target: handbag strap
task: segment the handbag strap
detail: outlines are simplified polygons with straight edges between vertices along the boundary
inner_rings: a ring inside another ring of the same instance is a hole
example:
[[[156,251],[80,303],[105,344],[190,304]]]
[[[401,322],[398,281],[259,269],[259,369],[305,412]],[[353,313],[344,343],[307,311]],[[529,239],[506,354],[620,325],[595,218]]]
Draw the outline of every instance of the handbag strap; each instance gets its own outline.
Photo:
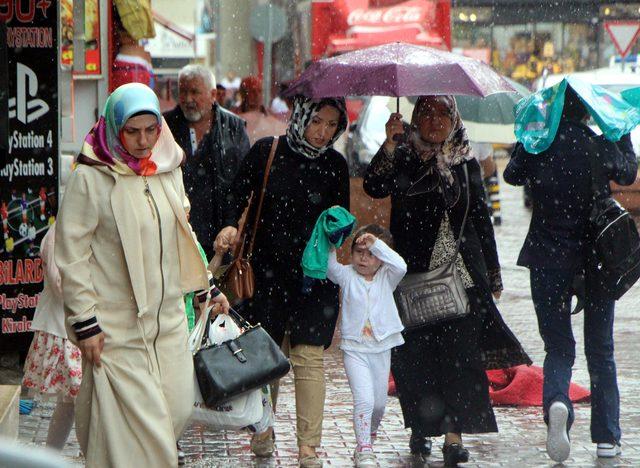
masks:
[[[467,202],[465,207],[465,211],[459,234],[456,243],[456,252],[452,259],[450,263],[454,263],[458,255],[460,247],[463,234],[466,224],[468,218],[468,214],[470,206],[470,187],[469,189],[470,182],[468,173],[468,169],[466,163],[462,165],[465,177],[465,181],[466,195]]]
[[[246,238],[247,221],[247,217],[246,215],[250,210],[251,205],[253,202],[254,195],[252,191],[248,201],[247,208],[241,217],[239,221],[238,228],[238,237],[239,241],[234,248],[232,257],[233,255],[234,262],[241,259],[244,251]]]
[[[260,218],[270,171],[275,155],[278,142],[278,138],[274,136],[266,166],[258,205],[256,215],[254,220],[253,227],[251,234],[251,238],[247,255],[247,259],[250,259],[252,254],[253,249]]]
[[[229,316],[233,318],[240,327],[247,329],[254,327],[243,317],[234,309],[231,306],[229,309]]]

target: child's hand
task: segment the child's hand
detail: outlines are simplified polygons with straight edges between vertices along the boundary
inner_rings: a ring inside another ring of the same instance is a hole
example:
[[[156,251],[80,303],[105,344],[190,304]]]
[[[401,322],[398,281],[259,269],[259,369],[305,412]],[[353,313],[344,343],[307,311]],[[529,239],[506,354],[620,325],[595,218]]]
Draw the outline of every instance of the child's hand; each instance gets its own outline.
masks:
[[[356,244],[359,245],[363,246],[368,249],[370,248],[377,239],[377,237],[372,234],[368,233],[365,233],[356,239]]]

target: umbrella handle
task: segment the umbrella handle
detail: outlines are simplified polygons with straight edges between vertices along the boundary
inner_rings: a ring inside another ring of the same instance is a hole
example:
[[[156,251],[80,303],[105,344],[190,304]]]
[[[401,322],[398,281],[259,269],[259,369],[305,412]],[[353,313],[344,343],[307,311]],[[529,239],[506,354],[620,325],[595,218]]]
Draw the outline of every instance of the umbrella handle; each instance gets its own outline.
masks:
[[[403,122],[404,133],[405,132],[404,134],[397,134],[393,136],[393,140],[398,143],[400,143],[406,140],[408,136],[406,126]],[[399,102],[400,98],[396,96],[396,113],[399,114],[400,112],[400,104]]]

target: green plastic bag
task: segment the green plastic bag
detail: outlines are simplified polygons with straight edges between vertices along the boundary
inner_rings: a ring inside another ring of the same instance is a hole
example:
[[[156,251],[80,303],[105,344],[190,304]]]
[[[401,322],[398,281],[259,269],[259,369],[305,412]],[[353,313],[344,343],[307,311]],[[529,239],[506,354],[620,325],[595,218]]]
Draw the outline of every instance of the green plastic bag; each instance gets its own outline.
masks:
[[[570,86],[575,91],[606,138],[611,141],[617,141],[624,135],[628,133],[640,123],[640,108],[633,106],[619,95],[609,91],[600,86],[590,84],[570,76],[555,85],[544,89],[521,100],[516,107],[515,135],[518,141],[522,143],[526,151],[533,154],[537,154],[546,150],[554,141],[563,111],[566,87]]]
[[[625,101],[626,101],[630,104],[635,107],[640,107],[640,87],[636,87],[622,91],[621,95]]]
[[[188,327],[188,331],[191,332],[195,325],[195,311],[193,303],[194,301],[195,293],[191,292],[184,296],[185,304],[185,313],[187,317]],[[197,246],[202,259],[205,265],[208,265],[206,254],[203,249],[199,242],[197,242]]]

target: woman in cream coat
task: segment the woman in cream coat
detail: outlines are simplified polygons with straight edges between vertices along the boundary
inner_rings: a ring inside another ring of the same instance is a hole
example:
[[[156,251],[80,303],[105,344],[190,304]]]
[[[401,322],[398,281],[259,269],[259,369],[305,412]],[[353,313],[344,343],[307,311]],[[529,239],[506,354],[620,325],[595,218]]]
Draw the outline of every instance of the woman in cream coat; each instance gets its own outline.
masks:
[[[76,432],[88,467],[176,466],[177,462],[176,442],[186,425],[193,403],[193,362],[188,348],[183,296],[186,292],[209,290],[209,281],[187,218],[189,206],[184,191],[180,166],[183,154],[161,116],[157,98],[151,89],[141,84],[128,84],[118,88],[107,100],[102,116],[87,137],[68,185],[57,223],[55,260],[60,270],[69,335],[79,346],[83,355],[83,380],[76,404]],[[214,289],[215,301],[228,308],[226,298]]]

